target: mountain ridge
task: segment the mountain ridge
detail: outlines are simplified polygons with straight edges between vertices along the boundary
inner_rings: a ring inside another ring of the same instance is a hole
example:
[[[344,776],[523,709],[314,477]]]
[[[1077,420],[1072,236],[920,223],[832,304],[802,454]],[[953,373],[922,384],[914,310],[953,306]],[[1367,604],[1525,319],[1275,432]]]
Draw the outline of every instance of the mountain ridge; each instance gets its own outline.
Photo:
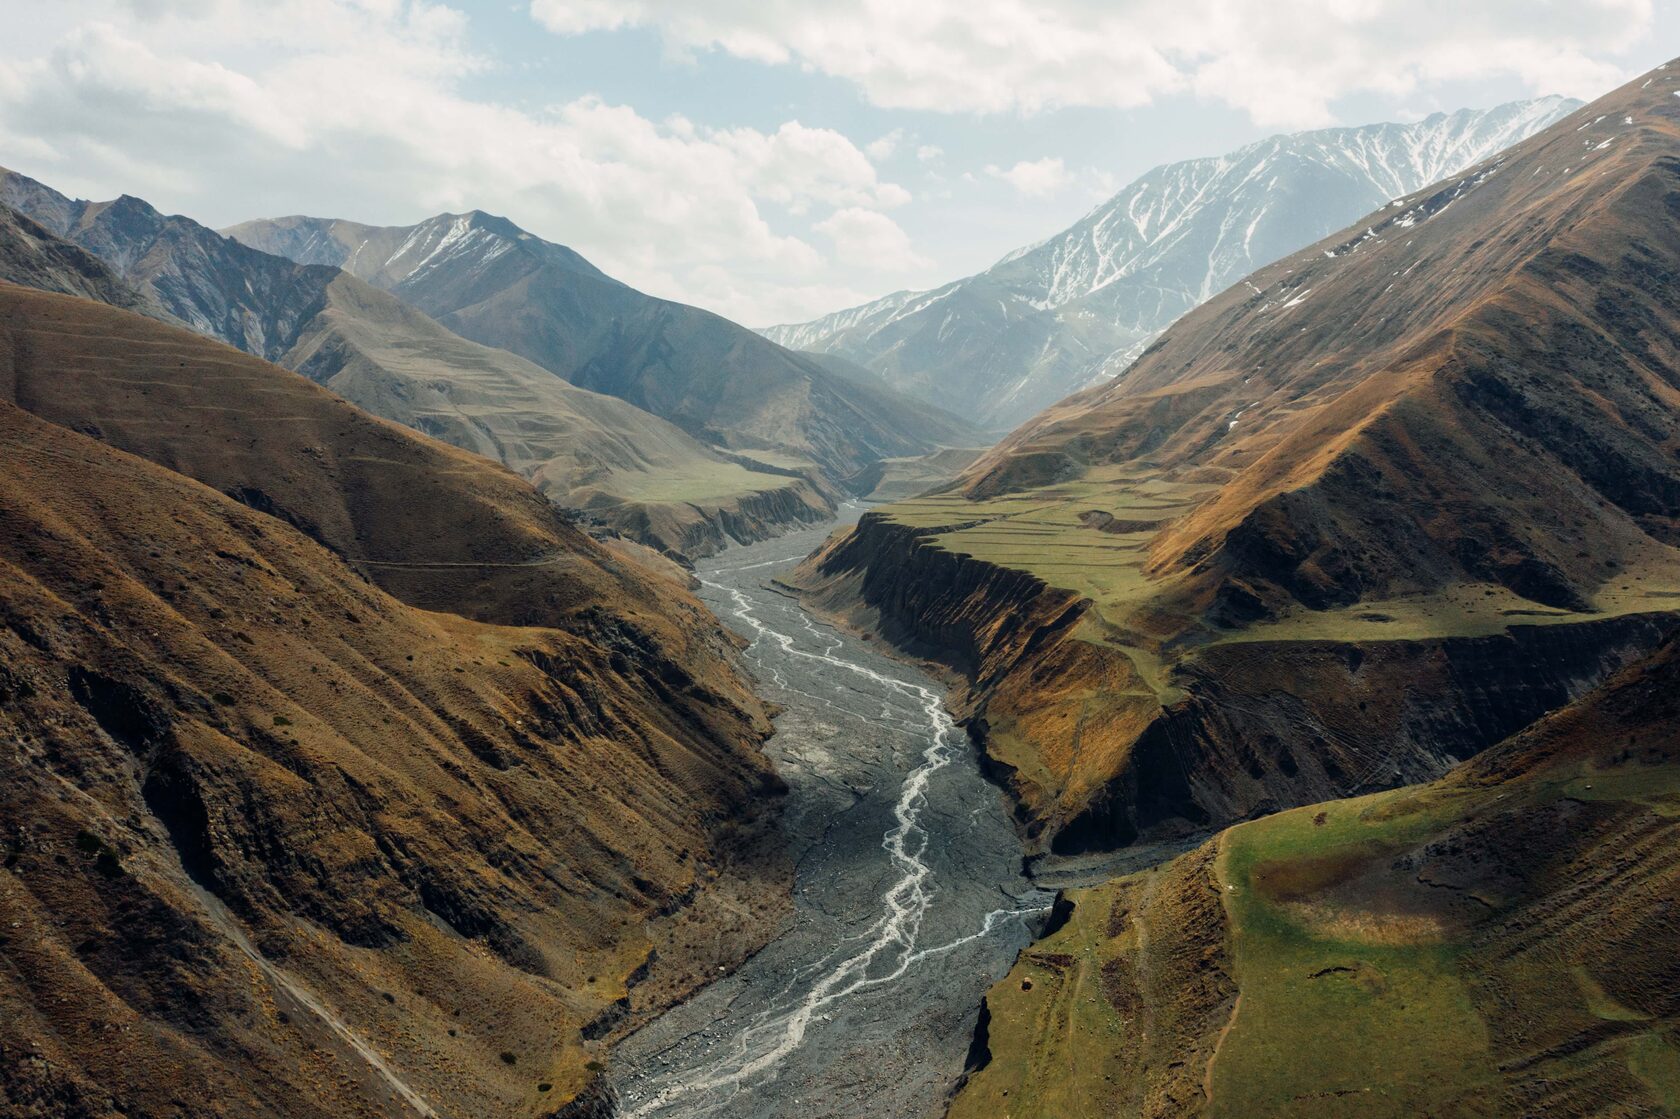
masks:
[[[181,215],[165,215],[141,199],[127,194],[106,202],[74,200],[14,171],[0,168],[0,203],[26,214],[59,237],[99,257],[129,284],[149,292],[177,319],[197,331],[268,360],[278,359],[308,320],[319,310],[335,270],[298,264],[253,250],[221,236]]]
[[[780,787],[759,747],[772,726],[736,668],[735,646],[686,589],[606,552],[503,466],[367,414],[298,375],[183,329],[83,299],[0,283],[0,612],[1,841],[0,910],[9,981],[0,985],[0,1097],[12,1111],[83,1115],[177,1113],[187,1083],[213,1115],[508,1114],[555,1110],[598,1095],[598,1043],[731,964],[771,931],[786,878],[772,851],[754,848]]]
[[[410,226],[375,227],[334,219],[296,217],[252,221],[229,227],[228,234],[253,246],[341,267],[389,291],[464,337],[518,354],[573,384],[628,401],[677,425],[701,441],[778,466],[801,465],[820,470],[834,486],[879,459],[922,454],[946,445],[974,445],[972,427],[944,413],[913,405],[873,376],[842,375],[708,311],[648,296],[602,273],[574,251],[536,236],[493,214],[440,214]]]
[[[899,388],[992,425],[1012,426],[1081,387],[1121,371],[1167,324],[1256,268],[1321,238],[1361,213],[1486,158],[1567,113],[1577,102],[1546,98],[1485,109],[1436,114],[1417,124],[1377,124],[1269,137],[1227,154],[1155,167],[1060,233],[1010,252],[981,273],[924,292],[902,292],[807,323],[768,328],[765,335],[793,348],[836,352],[873,369]]]
[[[0,203],[0,279],[43,290],[87,298],[172,323],[179,323],[151,294],[131,285],[97,256],[61,238],[16,209]]]

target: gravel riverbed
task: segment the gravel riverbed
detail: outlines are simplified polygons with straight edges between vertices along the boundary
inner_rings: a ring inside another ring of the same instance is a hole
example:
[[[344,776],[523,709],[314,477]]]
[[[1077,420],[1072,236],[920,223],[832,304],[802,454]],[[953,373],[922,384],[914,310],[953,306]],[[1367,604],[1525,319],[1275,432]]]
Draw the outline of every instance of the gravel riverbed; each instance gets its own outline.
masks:
[[[919,1119],[936,1113],[963,1070],[981,1000],[1047,915],[1051,899],[1021,875],[1021,850],[1002,794],[980,774],[972,746],[941,705],[944,688],[932,676],[818,620],[769,583],[819,544],[832,525],[729,551],[700,566],[701,597],[731,627],[752,642],[745,655],[764,695],[784,708],[767,748],[790,787],[784,823],[797,863],[793,918],[786,930],[740,969],[644,1027],[614,1051],[614,1081],[621,1119],[860,1119]]]

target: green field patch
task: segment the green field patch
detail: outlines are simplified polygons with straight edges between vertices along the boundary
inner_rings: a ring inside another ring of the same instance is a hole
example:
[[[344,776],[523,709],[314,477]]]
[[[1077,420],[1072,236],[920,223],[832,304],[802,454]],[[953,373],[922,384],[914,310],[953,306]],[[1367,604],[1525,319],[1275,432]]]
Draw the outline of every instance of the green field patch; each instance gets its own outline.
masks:
[[[1168,672],[1155,648],[1126,624],[1130,617],[1171,590],[1175,581],[1152,578],[1145,572],[1149,545],[1160,525],[1193,509],[1215,487],[1170,482],[1117,468],[1103,468],[1071,482],[986,501],[969,501],[957,495],[937,495],[883,506],[881,512],[897,523],[921,529],[949,529],[931,537],[931,543],[949,552],[1033,575],[1052,588],[1070,591],[1092,602],[1099,625],[1081,625],[1074,637],[1111,647],[1129,658],[1162,704],[1172,702],[1182,694],[1166,682]],[[1101,523],[1152,526],[1123,532],[1104,532]],[[1108,513],[1114,520],[1106,522],[1092,514]]]
[[[1536,1073],[1561,1079],[1597,1074],[1603,1062],[1621,1062],[1650,1095],[1641,1113],[1680,1114],[1680,1050],[1673,1026],[1620,1001],[1571,952],[1489,953],[1484,921],[1513,901],[1482,902],[1487,916],[1401,862],[1429,844],[1451,850],[1485,823],[1575,799],[1635,805],[1662,800],[1680,783],[1680,765],[1629,762],[1601,768],[1563,754],[1516,784],[1483,785],[1454,779],[1287,811],[1229,829],[1219,839],[1212,881],[1224,910],[1224,944],[1241,996],[1221,1025],[1196,1024],[1199,1049],[1174,1034],[1168,1058],[1196,1054],[1186,1070],[1163,1069],[1151,1045],[1175,990],[1149,984],[1170,961],[1206,951],[1182,931],[1147,925],[1148,902],[1179,862],[1068,893],[1076,910],[1063,929],[1030,948],[989,996],[991,1065],[973,1076],[951,1110],[952,1119],[1055,1119],[1144,1113],[1144,1092],[1170,1079],[1178,1085],[1173,1113],[1214,1115],[1350,1119],[1514,1115],[1510,1060],[1530,1050],[1495,1049],[1485,1013],[1521,1013],[1558,1026],[1555,1038],[1580,1038],[1583,1047],[1558,1049]],[[1407,906],[1458,913],[1423,936],[1394,935]],[[1611,959],[1594,963],[1599,975],[1615,975]],[[1186,1097],[1187,1076],[1203,1090]]]
[[[1227,832],[1219,866],[1243,1008],[1221,1049],[1210,1078],[1216,1114],[1411,1116],[1429,1113],[1442,1099],[1473,1099],[1498,1083],[1485,1025],[1457,966],[1457,945],[1434,938],[1396,935],[1380,903],[1366,906],[1357,895],[1326,903],[1322,897],[1403,847],[1429,836],[1454,805],[1417,800],[1397,812],[1400,793],[1385,793],[1281,814]],[[1302,1098],[1302,1085],[1312,1085],[1311,1099]]]
[[[1162,526],[1191,512],[1219,488],[1211,484],[1175,482],[1138,469],[1112,466],[1093,468],[1079,478],[989,500],[971,501],[954,492],[881,506],[882,513],[896,522],[920,529],[948,529],[931,537],[935,544],[952,552],[1037,575],[1049,585],[1088,597],[1107,620],[1122,625],[1132,614],[1166,598],[1172,584],[1145,575],[1149,546]],[[1544,606],[1493,583],[1462,583],[1436,591],[1365,601],[1324,611],[1296,607],[1275,618],[1230,631],[1197,635],[1214,643],[1313,641],[1358,642],[1489,636],[1508,632],[1515,626],[1570,624],[1640,613],[1672,613],[1680,609],[1680,553],[1654,545],[1648,553],[1615,574],[1593,593],[1590,611],[1573,611]],[[1104,513],[1130,532],[1108,533],[1098,527]]]
[[[1650,1016],[1623,1004],[1607,993],[1600,984],[1585,967],[1575,966],[1570,969],[1570,973],[1590,1013],[1601,1020],[1635,1022],[1649,1020]]]
[[[1680,1115],[1680,1052],[1671,1041],[1655,1031],[1638,1035],[1628,1046],[1627,1061],[1630,1072],[1645,1084],[1664,1111],[1671,1116]]]
[[[1149,544],[1161,525],[1194,509],[1216,487],[1173,482],[1123,467],[1095,468],[1079,479],[1035,489],[1031,493],[970,502],[959,495],[935,495],[883,506],[881,512],[898,523],[921,529],[950,529],[932,536],[932,543],[950,552],[1035,575],[1051,587],[1071,591],[1091,600],[1105,621],[1118,622],[1171,586],[1145,574]],[[1118,523],[1132,531],[1105,532],[1101,523]]]
[[[1409,875],[1392,873],[1393,859],[1496,804],[1505,812],[1567,798],[1666,807],[1680,787],[1680,767],[1628,765],[1603,770],[1566,762],[1551,774],[1536,774],[1515,799],[1508,790],[1444,782],[1292,810],[1227,831],[1218,867],[1230,931],[1230,945],[1243,998],[1241,1017],[1229,1032],[1211,1075],[1216,1115],[1343,1115],[1500,1114],[1493,1109],[1502,1081],[1468,977],[1469,925],[1450,919],[1428,923],[1429,891],[1416,891]],[[1661,1035],[1643,1034],[1628,1046],[1629,1066],[1657,1097],[1672,1102],[1680,1090],[1680,1056]],[[1530,978],[1554,991],[1573,982],[1581,1009],[1598,1020],[1637,1023],[1649,1016],[1616,1000],[1585,968]],[[1228,1107],[1219,1105],[1222,1084],[1233,1095]],[[1399,891],[1410,891],[1411,902],[1396,906]]]
[[[795,479],[752,471],[732,462],[693,464],[680,471],[617,471],[595,484],[596,488],[627,501],[648,504],[681,503],[716,503],[759,493],[775,492],[795,483]]]
[[[1443,637],[1476,637],[1506,633],[1514,626],[1571,624],[1642,613],[1671,613],[1680,608],[1674,587],[1680,586],[1680,563],[1665,551],[1615,576],[1594,593],[1592,611],[1571,611],[1541,606],[1500,585],[1485,583],[1458,584],[1434,593],[1365,601],[1328,610],[1293,609],[1271,621],[1261,622],[1217,638],[1220,642],[1421,640]]]
[[[998,1040],[987,1068],[972,1078],[951,1109],[949,1119],[1108,1119],[1119,1096],[1129,1094],[1132,1078],[1125,1048],[1146,1027],[1139,1008],[1115,996],[1113,969],[1137,950],[1136,932],[1128,928],[1115,938],[1104,920],[1121,881],[1093,889],[1068,892],[1075,906],[1074,917],[1059,931],[1023,952],[1006,980],[994,987],[987,1000],[990,1036]]]
[[[791,452],[761,449],[747,451],[737,451],[729,452],[740,458],[775,468],[790,470],[803,470],[816,468],[816,463],[811,459]]]
[[[1591,802],[1629,802],[1638,804],[1665,818],[1680,818],[1680,767],[1632,765],[1607,769],[1588,768],[1578,779],[1569,782],[1563,789],[1564,794],[1574,799]]]

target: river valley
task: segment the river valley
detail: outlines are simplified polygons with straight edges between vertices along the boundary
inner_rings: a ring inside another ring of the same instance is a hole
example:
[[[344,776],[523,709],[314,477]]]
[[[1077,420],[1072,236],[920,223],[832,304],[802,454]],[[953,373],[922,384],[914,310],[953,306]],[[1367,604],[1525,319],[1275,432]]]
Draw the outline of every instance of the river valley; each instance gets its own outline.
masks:
[[[981,776],[971,745],[941,705],[943,686],[933,677],[817,620],[769,582],[816,547],[833,525],[726,552],[700,568],[701,596],[723,621],[752,642],[744,655],[765,696],[784,708],[767,748],[789,787],[784,822],[797,866],[793,918],[781,934],[741,968],[629,1037],[614,1053],[620,1119],[760,1119],[870,1116],[874,1119],[916,1119],[936,1112],[963,1070],[982,998],[1045,918],[1052,898],[1021,876],[1021,851],[1001,793]]]

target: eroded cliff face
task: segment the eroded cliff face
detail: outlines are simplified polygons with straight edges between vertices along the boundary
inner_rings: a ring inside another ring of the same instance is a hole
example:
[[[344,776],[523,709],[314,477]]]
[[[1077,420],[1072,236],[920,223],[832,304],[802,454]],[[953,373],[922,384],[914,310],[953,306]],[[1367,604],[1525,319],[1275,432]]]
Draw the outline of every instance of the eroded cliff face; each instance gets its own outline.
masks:
[[[1555,624],[1514,625],[1500,634],[1409,640],[1241,640],[1178,651],[1166,666],[1139,663],[1139,651],[1118,645],[1089,601],[1020,571],[945,550],[923,531],[869,513],[855,529],[834,538],[787,580],[816,606],[961,674],[951,701],[996,777],[1016,798],[1018,819],[1033,850],[1073,853],[1217,827],[1297,805],[1430,779],[1582,694],[1654,646],[1680,621],[1680,615],[1656,612]]]
[[[1044,1119],[1085,1113],[1171,1119],[1200,1113],[1205,1097],[1204,1074],[1237,995],[1212,847],[1208,844],[1162,867],[1124,878],[1097,891],[1073,891],[1058,898],[1060,921],[1020,956],[1009,974],[988,994],[984,1035],[977,1038],[973,1068],[953,1100],[948,1119],[992,1119],[1003,1114]],[[1121,1043],[1103,1045],[1111,1022]]]
[[[997,682],[1020,662],[1027,648],[1077,623],[1086,605],[1072,592],[1054,590],[1032,575],[943,550],[927,542],[931,534],[894,523],[878,513],[866,513],[855,527],[836,535],[786,580],[828,612],[851,612],[854,622],[874,628],[896,645],[959,670],[977,694]],[[973,698],[958,694],[958,706],[966,712]]]
[[[1083,802],[1064,796],[1050,825],[1058,853],[1109,847],[1145,833],[1190,824],[1216,826],[1308,803],[1426,781],[1585,693],[1652,648],[1680,622],[1676,615],[1644,614],[1558,626],[1518,626],[1501,635],[1393,642],[1244,642],[1212,647],[1178,666],[1172,678],[1184,697],[1162,709],[1132,744],[1122,767]]]
[[[772,538],[799,526],[823,523],[833,516],[832,504],[804,479],[787,479],[783,486],[721,500],[651,504],[607,499],[573,512],[581,520],[596,523],[663,552],[695,560],[718,553],[733,544],[745,545]]]

